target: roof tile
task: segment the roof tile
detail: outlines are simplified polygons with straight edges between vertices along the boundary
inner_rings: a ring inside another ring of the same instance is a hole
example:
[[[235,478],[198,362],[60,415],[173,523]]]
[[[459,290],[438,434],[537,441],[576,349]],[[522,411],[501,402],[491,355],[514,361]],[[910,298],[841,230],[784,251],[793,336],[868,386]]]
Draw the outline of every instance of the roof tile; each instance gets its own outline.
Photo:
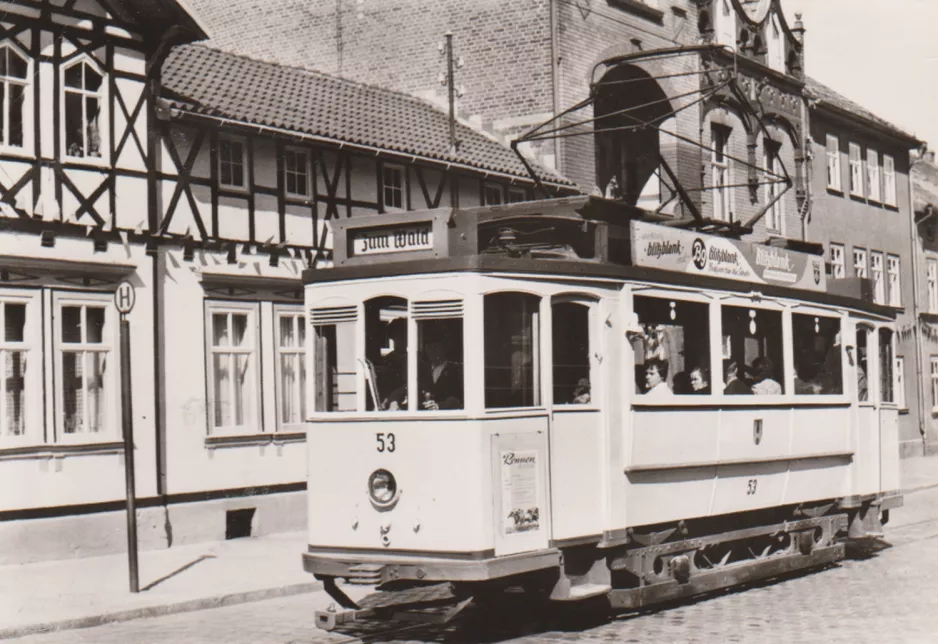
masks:
[[[172,51],[161,70],[166,97],[176,100],[175,107],[184,111],[275,127],[302,133],[465,165],[524,178],[529,177],[523,164],[509,148],[470,127],[457,122],[457,137],[461,143],[455,154],[450,150],[448,117],[427,102],[412,96],[338,78],[305,69],[256,60],[201,45],[184,45]],[[543,180],[568,185],[573,183],[550,171],[533,164]]]

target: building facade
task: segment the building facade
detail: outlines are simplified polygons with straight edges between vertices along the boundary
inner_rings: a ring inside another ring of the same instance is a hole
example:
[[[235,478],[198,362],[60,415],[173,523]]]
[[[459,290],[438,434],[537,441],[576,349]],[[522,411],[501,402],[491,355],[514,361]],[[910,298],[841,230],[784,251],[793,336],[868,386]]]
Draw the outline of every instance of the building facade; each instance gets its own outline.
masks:
[[[4,330],[0,447],[0,561],[8,563],[123,550],[124,452],[121,429],[121,357],[114,292],[122,279],[135,285],[137,303],[127,317],[131,335],[130,375],[140,539],[142,548],[300,528],[305,524],[305,374],[301,271],[331,265],[331,220],[403,209],[445,208],[530,199],[533,182],[521,160],[495,140],[459,125],[460,149],[453,150],[446,115],[414,97],[186,43],[206,37],[202,24],[173,0],[152,3],[24,1],[4,6],[4,37],[0,40],[2,132],[0,151],[0,313]],[[570,183],[544,170],[540,179],[561,193],[574,192]]]
[[[913,332],[917,334],[919,341],[918,362],[915,366],[915,385],[920,393],[918,410],[922,420],[926,454],[938,453],[938,165],[935,161],[934,152],[928,152],[914,160],[912,167],[913,200],[914,208],[914,232],[913,283],[917,296],[913,302]]]

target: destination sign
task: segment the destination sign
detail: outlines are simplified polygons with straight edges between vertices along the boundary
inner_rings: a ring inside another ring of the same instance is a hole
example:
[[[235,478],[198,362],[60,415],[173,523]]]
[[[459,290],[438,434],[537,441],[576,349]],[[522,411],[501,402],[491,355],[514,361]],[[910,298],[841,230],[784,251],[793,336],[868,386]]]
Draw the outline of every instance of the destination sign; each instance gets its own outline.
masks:
[[[774,284],[822,292],[826,291],[826,278],[823,258],[806,253],[734,240],[691,231],[632,221],[632,260],[635,265],[758,283]]]
[[[364,230],[356,230],[350,234],[349,245],[349,256],[355,256],[376,255],[381,254],[427,250],[432,250],[434,245],[433,231],[431,221],[404,226]]]

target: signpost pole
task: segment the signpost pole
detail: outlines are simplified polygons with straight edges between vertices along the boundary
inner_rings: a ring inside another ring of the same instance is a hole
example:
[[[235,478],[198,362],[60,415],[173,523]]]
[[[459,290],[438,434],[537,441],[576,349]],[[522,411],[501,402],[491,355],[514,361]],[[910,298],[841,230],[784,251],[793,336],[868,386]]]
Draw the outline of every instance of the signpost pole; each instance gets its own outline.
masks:
[[[126,502],[129,578],[130,592],[139,593],[138,550],[135,489],[135,470],[132,401],[130,353],[130,324],[126,317],[133,306],[135,298],[134,287],[128,282],[122,282],[115,294],[115,302],[120,313],[120,369],[121,391],[122,426],[124,445]]]

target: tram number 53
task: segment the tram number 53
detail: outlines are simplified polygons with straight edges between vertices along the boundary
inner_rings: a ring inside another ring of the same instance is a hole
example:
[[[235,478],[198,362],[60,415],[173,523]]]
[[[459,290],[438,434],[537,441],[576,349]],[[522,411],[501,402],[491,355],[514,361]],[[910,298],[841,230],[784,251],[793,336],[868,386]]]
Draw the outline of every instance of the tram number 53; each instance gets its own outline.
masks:
[[[395,433],[376,433],[377,445],[377,452],[394,452],[396,448],[395,441]]]
[[[747,483],[747,487],[746,492],[747,495],[752,495],[756,494],[757,486],[757,479],[749,479]]]

